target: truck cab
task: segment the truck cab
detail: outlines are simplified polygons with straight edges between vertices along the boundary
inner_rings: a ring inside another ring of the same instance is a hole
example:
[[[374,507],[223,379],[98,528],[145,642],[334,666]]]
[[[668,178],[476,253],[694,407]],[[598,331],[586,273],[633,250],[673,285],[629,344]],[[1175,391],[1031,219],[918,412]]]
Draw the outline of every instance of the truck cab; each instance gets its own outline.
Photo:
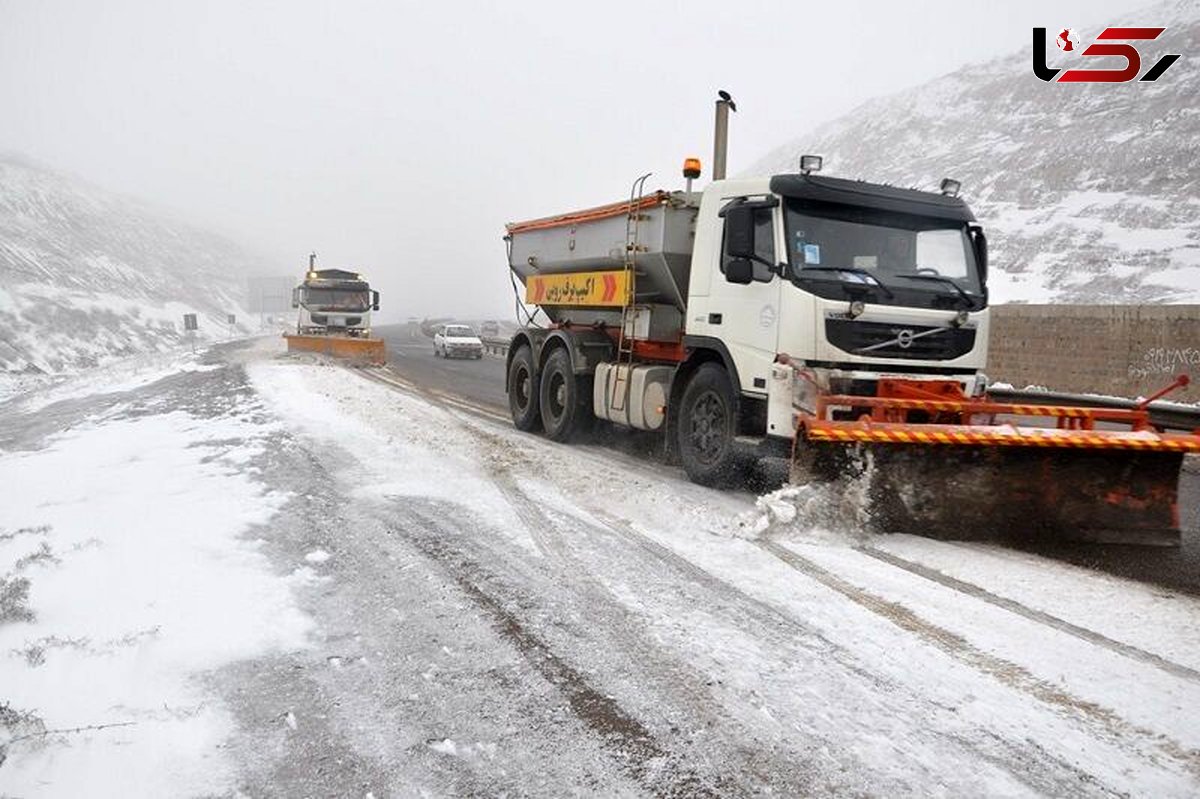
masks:
[[[379,291],[372,291],[360,274],[346,270],[332,269],[319,270],[310,268],[303,282],[293,290],[292,304],[298,311],[297,332],[302,335],[321,335],[330,334],[369,338],[371,330],[370,312],[379,308]]]
[[[696,242],[689,282],[684,345],[719,352],[739,393],[751,404],[768,402],[773,368],[782,360],[796,366],[803,381],[835,393],[869,392],[881,374],[918,374],[959,378],[970,396],[982,391],[988,341],[985,240],[966,204],[956,196],[806,174],[791,174],[766,179],[717,181],[704,190],[696,221]],[[790,419],[768,417],[765,434],[791,437]],[[803,390],[787,401],[804,398]]]

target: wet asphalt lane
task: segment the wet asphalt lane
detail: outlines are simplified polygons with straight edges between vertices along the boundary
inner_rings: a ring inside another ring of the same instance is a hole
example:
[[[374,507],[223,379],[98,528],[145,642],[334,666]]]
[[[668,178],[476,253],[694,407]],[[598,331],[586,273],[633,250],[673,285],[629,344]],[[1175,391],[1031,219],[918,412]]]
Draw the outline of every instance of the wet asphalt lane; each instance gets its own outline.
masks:
[[[449,359],[434,356],[432,340],[407,326],[401,325],[375,328],[373,332],[385,340],[388,362],[393,369],[412,382],[423,387],[457,395],[474,403],[492,408],[504,415],[508,415],[508,405],[504,385],[504,358],[486,354],[482,359]]]
[[[1183,531],[1181,547],[1175,548],[1153,548],[1126,546],[1077,544],[1038,544],[1017,545],[1019,549],[1071,564],[1121,577],[1157,585],[1168,591],[1200,596],[1200,459],[1195,463],[1186,463],[1179,485],[1179,504]],[[389,366],[416,385],[461,397],[477,405],[488,407],[503,415],[508,413],[507,396],[504,390],[504,359],[486,355],[482,360],[447,360],[433,356],[432,340],[404,326],[376,328],[375,332],[387,341]]]

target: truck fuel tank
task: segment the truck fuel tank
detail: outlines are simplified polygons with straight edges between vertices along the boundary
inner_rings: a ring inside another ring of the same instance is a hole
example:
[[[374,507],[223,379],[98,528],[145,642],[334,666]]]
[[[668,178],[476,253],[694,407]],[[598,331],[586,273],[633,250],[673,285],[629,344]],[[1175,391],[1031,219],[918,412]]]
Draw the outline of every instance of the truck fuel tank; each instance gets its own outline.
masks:
[[[663,365],[634,365],[603,362],[596,367],[593,389],[593,406],[596,417],[638,429],[654,431],[661,428],[665,419],[665,408],[670,389],[670,384],[675,367]]]

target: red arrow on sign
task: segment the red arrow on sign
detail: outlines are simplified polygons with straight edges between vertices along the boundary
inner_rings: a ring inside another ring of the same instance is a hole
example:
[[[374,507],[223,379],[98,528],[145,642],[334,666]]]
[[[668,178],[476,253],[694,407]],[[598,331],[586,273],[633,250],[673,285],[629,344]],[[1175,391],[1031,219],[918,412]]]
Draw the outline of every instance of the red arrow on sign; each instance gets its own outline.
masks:
[[[535,289],[533,301],[535,304],[541,301],[545,293],[545,281],[539,278],[535,278]]]
[[[602,302],[608,302],[612,300],[615,295],[616,289],[616,280],[614,275],[610,274],[605,274],[603,277],[604,289],[602,297]]]

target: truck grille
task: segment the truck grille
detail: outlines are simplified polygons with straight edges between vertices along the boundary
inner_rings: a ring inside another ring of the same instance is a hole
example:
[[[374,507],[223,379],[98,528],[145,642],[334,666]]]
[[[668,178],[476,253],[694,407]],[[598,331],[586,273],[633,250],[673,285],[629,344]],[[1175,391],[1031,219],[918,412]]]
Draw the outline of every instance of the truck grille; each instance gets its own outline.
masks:
[[[826,336],[830,343],[848,353],[868,357],[926,360],[950,360],[969,353],[974,347],[976,333],[973,328],[937,327],[861,321],[831,318],[826,320]],[[940,331],[922,337],[907,339],[907,347],[895,341],[905,330],[911,336],[935,329]],[[885,342],[894,342],[863,353],[859,350]]]

